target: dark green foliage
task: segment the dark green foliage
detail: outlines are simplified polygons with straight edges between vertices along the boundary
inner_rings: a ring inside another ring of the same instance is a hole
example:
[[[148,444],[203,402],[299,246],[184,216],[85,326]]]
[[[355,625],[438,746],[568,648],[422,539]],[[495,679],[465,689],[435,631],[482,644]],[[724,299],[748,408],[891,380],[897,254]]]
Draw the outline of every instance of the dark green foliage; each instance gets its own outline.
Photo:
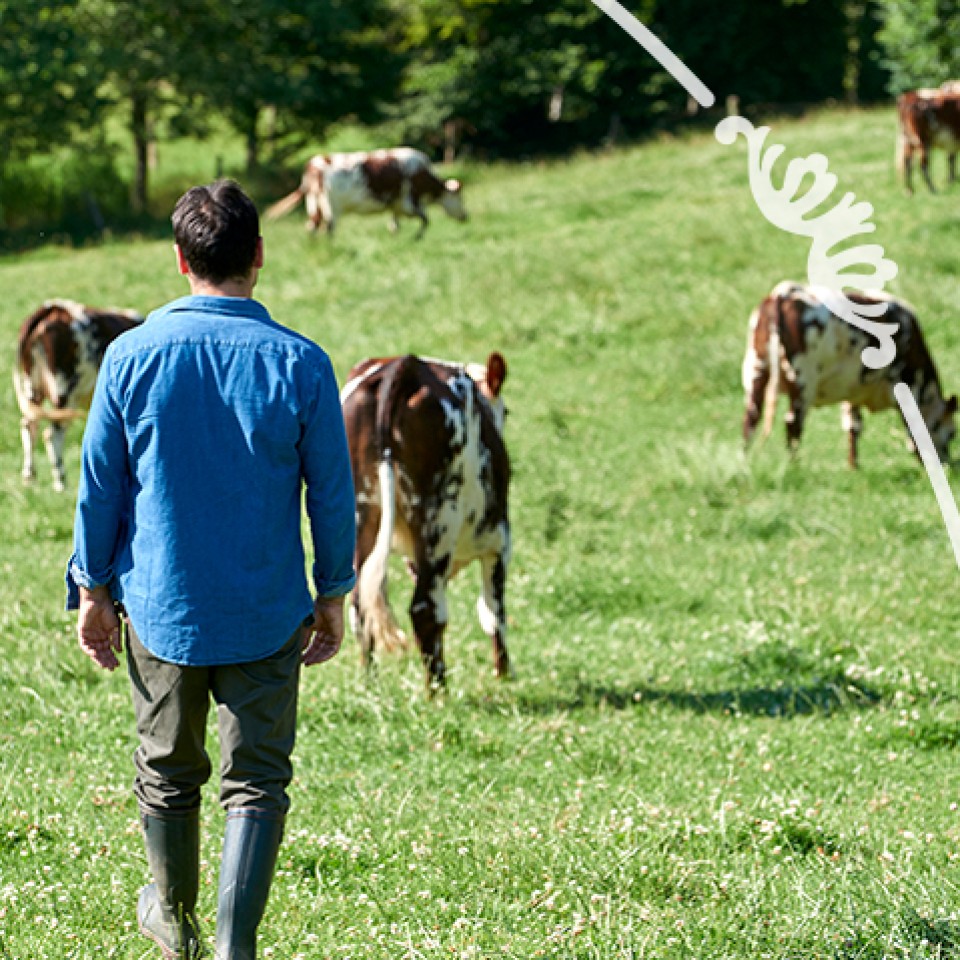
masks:
[[[391,27],[382,0],[357,0],[348,4],[317,0],[292,5],[284,0],[217,3],[196,21],[190,37],[195,48],[205,51],[205,56],[191,59],[190,69],[181,71],[177,87],[204,103],[210,113],[223,113],[246,141],[248,172],[257,167],[266,111],[270,111],[269,134],[272,140],[282,139],[284,134],[300,134],[316,144],[331,123],[348,116],[363,124],[380,120],[382,103],[393,98],[399,77],[399,57],[390,50]]]
[[[343,121],[375,128],[376,143],[410,142],[449,160],[464,150],[480,157],[525,157],[634,139],[696,120],[684,89],[590,0],[303,0],[201,0],[176,6],[152,0],[0,0],[0,198],[0,230],[23,221],[25,214],[9,198],[21,199],[27,178],[37,199],[27,219],[62,226],[63,204],[42,199],[59,189],[39,180],[34,155],[54,152],[95,131],[108,156],[94,170],[132,168],[128,202],[136,212],[149,209],[152,144],[187,134],[202,136],[226,122],[243,137],[247,176],[269,166],[296,168],[304,150],[324,149],[332,128]],[[733,0],[718,7],[703,0],[636,0],[625,5],[713,89],[721,109],[727,96],[737,96],[742,112],[836,100],[869,101],[910,86],[936,84],[960,74],[960,7],[955,0]],[[102,131],[121,123],[133,146],[115,158]],[[76,186],[81,197],[95,186],[85,181]]]
[[[456,133],[484,152],[511,155],[555,150],[640,134],[654,127],[682,123],[687,110],[687,93],[639,46],[595,6],[569,0],[547,5],[527,0],[486,0],[482,2],[431,0],[406,11],[405,38],[412,57],[405,77],[404,96],[395,111],[407,136],[437,141],[444,122],[459,122]],[[626,5],[712,89],[721,104],[727,95],[738,95],[742,104],[791,104],[876,97],[882,89],[875,64],[876,7],[871,0],[781,0],[760,4],[746,0],[725,2],[721,15],[701,0],[646,0]]]
[[[80,0],[60,0],[56,2],[0,0],[0,173],[7,163],[35,152],[55,149],[72,136],[75,130],[90,122],[100,104],[96,96],[101,77],[91,55],[92,41],[82,28],[80,16]]]
[[[127,191],[119,175],[110,147],[99,138],[89,137],[74,146],[51,156],[41,156],[8,164],[0,181],[0,224],[12,239],[56,225],[56,232],[81,237],[101,233],[107,225],[127,218]],[[0,232],[0,240],[5,238],[4,232]]]
[[[883,49],[883,63],[890,72],[890,92],[897,93],[919,86],[935,86],[960,75],[960,4],[955,0],[879,0],[884,25],[878,35]]]

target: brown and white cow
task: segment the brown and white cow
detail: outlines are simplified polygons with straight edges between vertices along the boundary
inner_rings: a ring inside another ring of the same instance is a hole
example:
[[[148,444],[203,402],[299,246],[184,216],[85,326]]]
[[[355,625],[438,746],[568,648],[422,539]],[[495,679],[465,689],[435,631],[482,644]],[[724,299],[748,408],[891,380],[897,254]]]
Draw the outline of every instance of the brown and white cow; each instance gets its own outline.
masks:
[[[845,292],[852,302],[865,304],[888,303],[882,322],[895,322],[900,327],[894,337],[896,357],[888,367],[874,371],[861,362],[861,350],[875,343],[873,338],[836,316],[824,305],[815,288],[787,281],[777,285],[752,313],[742,371],[746,402],[743,437],[749,443],[767,403],[764,432],[769,433],[778,391],[790,397],[785,426],[788,444],[794,450],[800,440],[806,416],[811,407],[842,403],[842,425],[849,435],[848,462],[857,467],[857,442],[863,427],[861,407],[876,411],[898,406],[892,388],[902,380],[912,391],[941,460],[946,462],[949,444],[955,433],[956,396],[944,397],[936,369],[921,332],[915,313],[906,303],[888,295]],[[909,450],[916,452],[913,440],[908,440]]]
[[[289,212],[304,200],[308,216],[307,227],[314,231],[323,226],[331,236],[338,220],[346,213],[368,214],[389,211],[392,216],[391,229],[398,229],[400,215],[420,219],[420,228],[416,238],[421,237],[429,223],[425,210],[426,203],[437,201],[453,219],[463,221],[468,218],[463,205],[461,182],[454,179],[441,180],[436,176],[426,155],[412,148],[402,147],[371,152],[340,153],[313,156],[306,164],[299,187],[286,197],[269,207],[265,214],[268,219],[275,219]]]
[[[953,183],[956,175],[956,155],[960,147],[960,84],[952,82],[937,88],[908,91],[898,98],[898,122],[897,165],[909,193],[913,193],[912,178],[912,161],[915,153],[919,156],[922,174],[930,192],[935,192],[929,172],[929,152],[934,146],[942,149],[947,153],[948,167],[948,182]]]
[[[65,425],[85,412],[89,407],[97,375],[107,346],[118,336],[144,320],[139,314],[131,310],[91,308],[69,300],[49,300],[25,320],[19,333],[17,362],[14,371],[14,385],[21,414],[21,435],[23,447],[23,478],[26,483],[35,479],[33,452],[38,425],[45,420],[44,440],[53,475],[53,487],[60,492],[66,488],[63,458],[63,441]]]
[[[431,689],[442,686],[445,678],[443,639],[447,619],[446,584],[458,571],[476,558],[482,567],[482,591],[477,606],[481,626],[492,642],[496,675],[505,676],[511,670],[506,645],[505,585],[511,545],[508,511],[509,458],[502,438],[505,409],[500,395],[507,368],[502,354],[493,352],[485,365],[465,365],[410,356],[365,360],[351,371],[341,393],[352,464],[357,504],[358,536],[355,565],[359,575],[350,610],[363,664],[369,666],[373,650],[402,647],[405,639],[392,613],[387,596],[388,557],[392,548],[407,558],[415,585],[409,611]]]

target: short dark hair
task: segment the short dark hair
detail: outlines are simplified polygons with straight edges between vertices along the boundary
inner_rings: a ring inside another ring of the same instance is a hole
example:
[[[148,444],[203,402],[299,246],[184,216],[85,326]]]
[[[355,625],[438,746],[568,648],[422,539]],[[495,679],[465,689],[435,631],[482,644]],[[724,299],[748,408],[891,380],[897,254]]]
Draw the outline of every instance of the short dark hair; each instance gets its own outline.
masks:
[[[181,250],[192,273],[198,278],[214,282],[246,277],[253,267],[260,233],[259,218],[255,204],[233,180],[222,179],[205,186],[198,186],[188,190],[178,201],[171,217],[175,240]]]

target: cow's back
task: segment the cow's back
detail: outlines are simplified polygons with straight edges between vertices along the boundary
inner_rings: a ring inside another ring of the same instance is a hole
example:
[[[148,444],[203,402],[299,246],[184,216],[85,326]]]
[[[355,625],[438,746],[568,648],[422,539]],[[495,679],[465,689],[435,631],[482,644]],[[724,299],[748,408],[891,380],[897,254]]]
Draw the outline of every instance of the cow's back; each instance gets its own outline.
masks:
[[[960,138],[960,93],[952,89],[939,88],[935,90],[920,90],[909,92],[898,97],[898,109],[902,125],[909,135],[930,145],[939,145],[946,146]]]
[[[21,413],[21,434],[24,452],[23,478],[33,480],[33,446],[38,425],[43,421],[49,421],[48,453],[54,473],[54,487],[60,490],[64,489],[63,455],[63,425],[88,408],[105,351],[113,340],[143,320],[140,315],[130,310],[90,308],[70,300],[49,300],[23,321],[18,338],[17,361],[14,371],[14,386]]]
[[[398,522],[397,547],[409,557],[440,544],[421,544],[422,536],[444,536],[457,559],[466,560],[478,555],[506,518],[509,459],[500,433],[486,409],[476,384],[462,367],[437,361],[426,361],[412,357],[366,360],[351,371],[343,390],[343,406],[358,499],[373,503],[379,499],[378,463],[388,457],[398,471],[397,502]]]
[[[372,153],[335,154],[329,157],[324,173],[324,191],[335,216],[345,213],[377,213],[396,206],[400,201],[402,193],[403,175],[399,162],[389,151],[376,151]]]

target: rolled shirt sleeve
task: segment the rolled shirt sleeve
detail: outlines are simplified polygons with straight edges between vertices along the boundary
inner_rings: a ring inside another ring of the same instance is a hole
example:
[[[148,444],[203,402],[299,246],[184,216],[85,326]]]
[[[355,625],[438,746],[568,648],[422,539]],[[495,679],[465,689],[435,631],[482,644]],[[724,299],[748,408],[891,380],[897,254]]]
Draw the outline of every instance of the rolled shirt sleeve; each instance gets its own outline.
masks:
[[[325,598],[342,596],[351,590],[356,580],[353,563],[356,535],[356,519],[352,475],[343,417],[336,380],[329,359],[325,358],[320,380],[301,440],[301,453],[306,491],[305,500],[314,554],[313,579],[317,596]]]
[[[79,602],[79,587],[113,586],[116,574],[115,564],[125,527],[128,508],[129,474],[126,439],[119,407],[111,391],[108,352],[97,381],[83,437],[78,497],[74,528],[74,552],[68,563],[66,573],[67,609],[75,609]]]

